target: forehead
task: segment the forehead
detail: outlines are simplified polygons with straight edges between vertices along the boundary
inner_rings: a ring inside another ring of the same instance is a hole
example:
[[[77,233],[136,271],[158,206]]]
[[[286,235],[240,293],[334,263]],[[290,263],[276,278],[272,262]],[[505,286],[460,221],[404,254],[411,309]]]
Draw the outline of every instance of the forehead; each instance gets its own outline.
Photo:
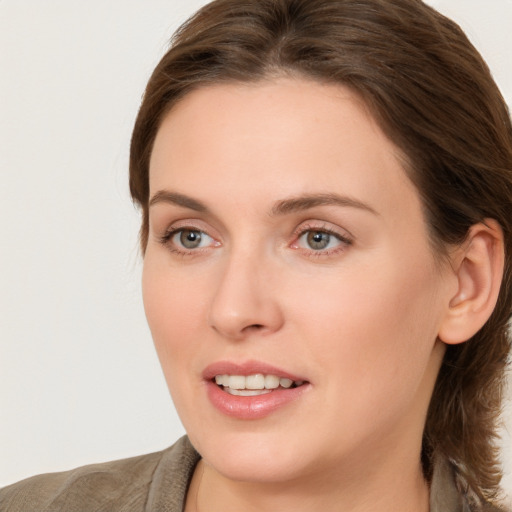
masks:
[[[219,197],[258,197],[269,200],[273,194],[285,197],[312,191],[345,193],[368,200],[383,208],[392,208],[398,198],[418,205],[419,200],[415,189],[403,170],[401,152],[383,133],[360,98],[348,88],[337,85],[327,85],[303,79],[282,78],[251,84],[222,84],[201,88],[185,96],[165,117],[156,138],[150,163],[150,194],[164,188],[187,193],[193,190],[200,196]]]

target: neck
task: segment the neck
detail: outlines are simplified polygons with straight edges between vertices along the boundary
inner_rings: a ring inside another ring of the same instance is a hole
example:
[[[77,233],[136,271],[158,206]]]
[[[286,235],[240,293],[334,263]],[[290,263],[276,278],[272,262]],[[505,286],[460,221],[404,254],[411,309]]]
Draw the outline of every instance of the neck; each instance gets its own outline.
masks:
[[[350,464],[345,472],[338,468],[324,472],[314,471],[309,477],[283,482],[244,482],[233,480],[222,475],[202,460],[197,466],[188,494],[186,512],[210,512],[220,510],[224,512],[236,512],[243,510],[249,512],[262,512],[279,510],[281,512],[308,512],[316,510],[354,512],[407,512],[413,510],[417,512],[429,512],[429,488],[423,477],[420,461],[398,457],[390,462],[386,456],[378,465],[373,460],[371,465],[363,468],[361,464]]]

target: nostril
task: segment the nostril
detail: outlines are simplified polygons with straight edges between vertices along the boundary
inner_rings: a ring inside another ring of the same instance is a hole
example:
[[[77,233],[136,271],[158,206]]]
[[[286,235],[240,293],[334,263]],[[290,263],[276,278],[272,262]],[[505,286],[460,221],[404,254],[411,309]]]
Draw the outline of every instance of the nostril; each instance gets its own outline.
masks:
[[[265,327],[261,324],[253,324],[246,327],[246,330],[260,330],[264,328]]]

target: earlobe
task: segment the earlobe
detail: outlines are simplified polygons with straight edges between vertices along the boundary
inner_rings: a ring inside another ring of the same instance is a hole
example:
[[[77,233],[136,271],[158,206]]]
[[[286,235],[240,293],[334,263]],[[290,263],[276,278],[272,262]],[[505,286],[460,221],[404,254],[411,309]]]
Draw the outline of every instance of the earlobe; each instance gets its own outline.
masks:
[[[504,254],[503,233],[500,226],[495,220],[487,219],[483,222],[473,225],[469,231],[467,239],[457,252],[457,256],[454,269],[457,278],[458,286],[456,294],[451,297],[447,311],[439,330],[438,337],[446,344],[458,344],[466,341],[479,331],[490,317],[497,301],[504,269]]]

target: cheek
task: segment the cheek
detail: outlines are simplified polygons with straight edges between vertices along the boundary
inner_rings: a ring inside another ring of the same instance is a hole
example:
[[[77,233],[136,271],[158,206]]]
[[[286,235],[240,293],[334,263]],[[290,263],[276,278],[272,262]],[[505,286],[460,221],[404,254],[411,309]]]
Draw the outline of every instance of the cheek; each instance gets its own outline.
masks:
[[[196,414],[194,403],[198,395],[197,382],[190,378],[198,372],[194,364],[195,358],[200,351],[200,344],[204,336],[204,315],[206,284],[204,279],[197,279],[174,272],[165,264],[158,265],[146,256],[142,278],[144,308],[162,370],[174,403],[185,425],[190,425],[186,418],[193,418]]]
[[[172,354],[176,351],[182,352],[188,348],[192,349],[194,344],[198,342],[201,337],[195,335],[196,331],[204,324],[204,319],[200,319],[204,312],[207,284],[204,279],[192,278],[187,275],[174,272],[167,266],[154,261],[147,255],[144,264],[142,283],[143,298],[145,311],[157,352],[166,371],[166,364],[173,361]]]
[[[407,381],[414,385],[425,371],[436,339],[439,320],[439,299],[435,283],[439,278],[429,263],[416,257],[414,265],[389,258],[387,264],[384,260],[378,265],[351,267],[349,271],[334,275],[321,286],[309,287],[308,301],[301,300],[291,308],[300,313],[295,319],[304,338],[310,340],[310,353],[308,357],[330,370],[331,378],[343,380],[343,386],[356,390],[367,389],[370,395],[380,396],[383,386],[388,384],[403,388],[401,381]],[[305,296],[297,291],[294,296]]]

